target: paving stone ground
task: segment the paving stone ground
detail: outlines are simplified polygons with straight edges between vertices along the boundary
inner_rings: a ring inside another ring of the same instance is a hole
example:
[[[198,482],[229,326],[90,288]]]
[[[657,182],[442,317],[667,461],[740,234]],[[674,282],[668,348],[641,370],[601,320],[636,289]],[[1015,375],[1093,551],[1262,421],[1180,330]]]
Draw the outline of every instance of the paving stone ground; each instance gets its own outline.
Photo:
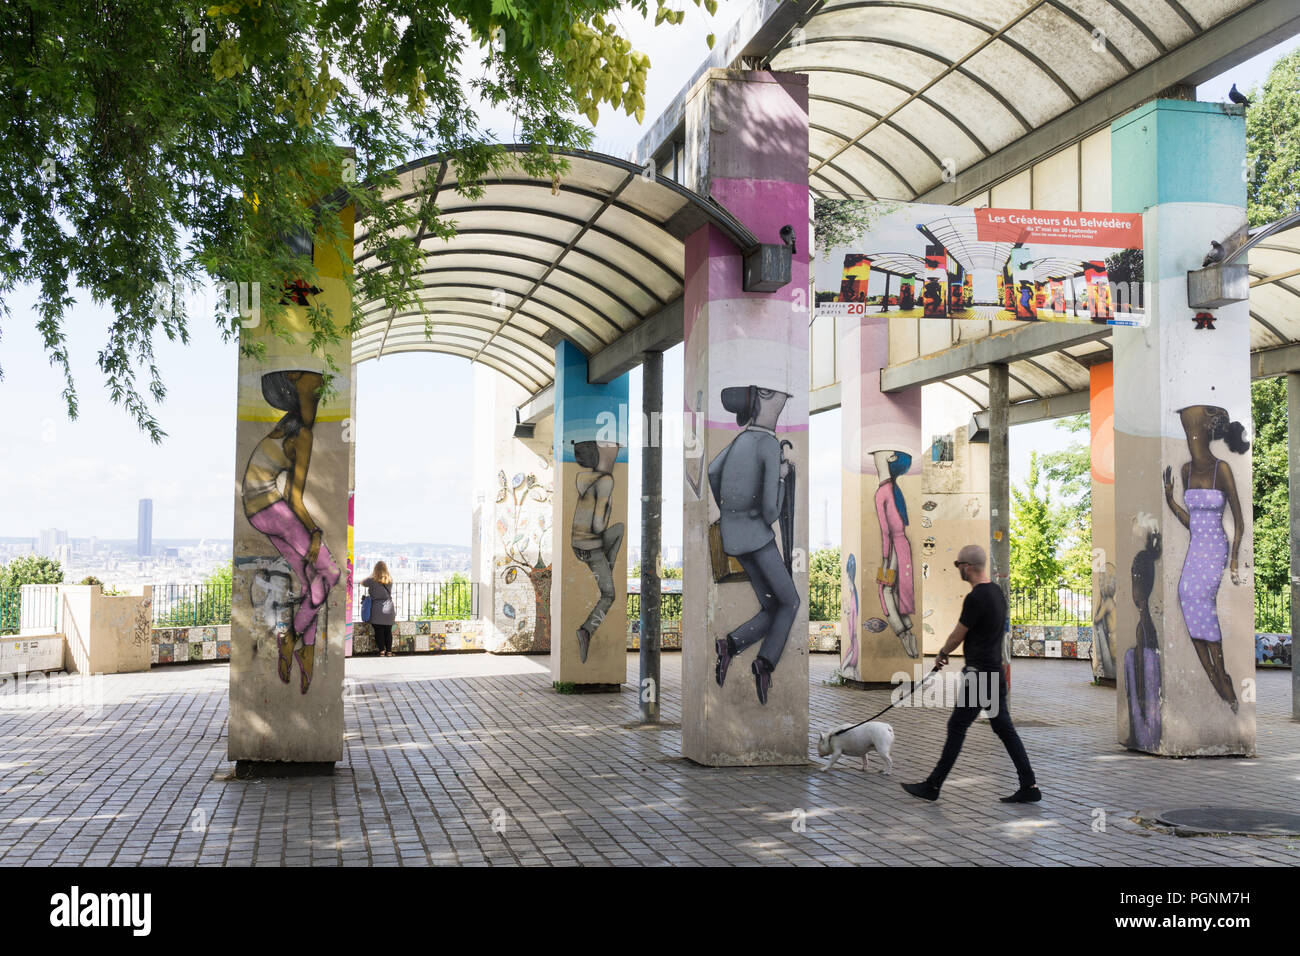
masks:
[[[814,763],[802,767],[710,769],[680,758],[680,730],[625,730],[637,718],[637,656],[628,655],[628,683],[619,695],[561,696],[552,692],[547,658],[476,655],[418,656],[350,660],[344,759],[333,777],[239,782],[226,779],[227,664],[192,665],[103,678],[103,709],[95,716],[73,706],[0,707],[0,865],[345,865],[741,864],[1290,865],[1300,864],[1300,838],[1182,837],[1141,827],[1131,819],[1142,808],[1213,804],[1298,810],[1300,723],[1290,720],[1290,672],[1259,673],[1259,757],[1250,759],[1169,760],[1129,753],[1114,743],[1114,690],[1093,687],[1086,661],[1016,660],[1013,710],[1046,796],[1038,805],[1005,806],[995,799],[1016,787],[1011,764],[989,728],[977,723],[937,805],[903,795],[897,783],[924,778],[940,751],[946,714],[929,708],[895,709],[889,716],[897,734],[893,777],[862,772],[852,759],[823,774]],[[811,655],[812,754],[818,729],[871,715],[888,701],[888,691],[859,691],[826,683],[837,663],[831,655]],[[679,721],[680,655],[663,655],[664,719]]]

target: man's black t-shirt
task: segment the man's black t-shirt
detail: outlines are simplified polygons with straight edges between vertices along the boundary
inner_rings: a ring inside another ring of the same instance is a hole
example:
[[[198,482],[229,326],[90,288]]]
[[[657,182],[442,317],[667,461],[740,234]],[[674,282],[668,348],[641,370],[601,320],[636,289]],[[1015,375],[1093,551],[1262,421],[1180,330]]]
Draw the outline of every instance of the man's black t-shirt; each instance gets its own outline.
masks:
[[[1007,616],[1007,605],[1005,596],[999,586],[989,581],[975,586],[965,598],[959,620],[968,630],[964,643],[965,664],[985,670],[999,670],[1002,665],[1002,644]]]

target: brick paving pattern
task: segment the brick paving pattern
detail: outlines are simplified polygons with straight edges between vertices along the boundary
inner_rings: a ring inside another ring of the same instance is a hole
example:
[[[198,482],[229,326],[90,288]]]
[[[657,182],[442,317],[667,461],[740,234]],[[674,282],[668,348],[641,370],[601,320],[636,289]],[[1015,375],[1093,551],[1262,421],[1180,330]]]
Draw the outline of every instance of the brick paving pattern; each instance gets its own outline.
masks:
[[[1290,672],[1259,673],[1259,758],[1173,760],[1130,754],[1114,743],[1114,690],[1092,687],[1086,661],[1016,661],[1012,707],[1046,796],[1040,805],[1006,806],[996,800],[1016,787],[1011,764],[989,728],[977,723],[937,805],[903,795],[897,783],[924,778],[941,749],[946,713],[928,708],[898,708],[887,715],[896,732],[893,777],[862,772],[853,758],[822,774],[815,762],[803,767],[710,769],[680,758],[680,730],[625,730],[637,717],[637,656],[628,655],[628,683],[619,695],[559,696],[552,691],[545,657],[420,656],[349,661],[345,756],[334,777],[237,782],[226,756],[227,664],[195,665],[103,678],[103,710],[95,716],[70,706],[0,707],[0,865],[603,865],[778,864],[1279,865],[1300,863],[1300,838],[1182,837],[1140,826],[1130,819],[1142,808],[1215,804],[1297,810],[1295,780],[1300,724],[1290,720]],[[871,715],[888,701],[888,693],[829,685],[835,657],[813,654],[811,665],[812,755],[818,730]],[[680,656],[663,657],[665,721],[680,720]],[[1105,831],[1093,830],[1103,810]]]

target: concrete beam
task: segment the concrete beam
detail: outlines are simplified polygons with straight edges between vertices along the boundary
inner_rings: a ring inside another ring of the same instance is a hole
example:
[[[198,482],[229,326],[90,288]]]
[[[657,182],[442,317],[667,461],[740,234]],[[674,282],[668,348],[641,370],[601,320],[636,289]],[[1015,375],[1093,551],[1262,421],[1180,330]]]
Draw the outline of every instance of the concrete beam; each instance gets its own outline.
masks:
[[[1300,371],[1300,345],[1292,345],[1283,347],[1251,352],[1251,378],[1256,379],[1278,377],[1293,372]]]
[[[810,391],[809,398],[810,405],[809,410],[810,415],[832,410],[841,407],[841,386],[838,381],[830,385],[815,389]]]
[[[892,392],[936,382],[961,374],[1027,358],[1110,336],[1111,328],[1105,325],[1042,322],[1028,324],[957,345],[934,354],[881,369],[881,391]]]
[[[823,0],[756,0],[743,11],[735,24],[719,41],[701,65],[693,72],[667,107],[651,124],[649,130],[640,141],[635,152],[635,161],[642,164],[658,154],[676,138],[680,138],[687,95],[709,69],[734,67],[742,58],[766,58],[774,47]]]
[[[1012,426],[1061,418],[1089,412],[1089,392],[1084,390],[1040,399],[1010,404],[1008,411],[1008,423]],[[979,430],[987,430],[990,425],[990,414],[988,409],[974,413],[973,417]]]
[[[1300,7],[1292,0],[1260,0],[1052,120],[1021,137],[1013,143],[918,197],[916,202],[957,205],[1033,165],[1037,161],[1102,128],[1137,105],[1178,84],[1200,84],[1300,32]]]
[[[555,399],[555,387],[553,381],[535,393],[516,409],[518,424],[536,424],[545,417],[554,413]]]
[[[664,306],[659,312],[639,323],[612,343],[588,358],[589,380],[592,384],[606,384],[641,364],[643,352],[663,352],[683,341],[684,329],[684,313],[683,300],[679,298]]]

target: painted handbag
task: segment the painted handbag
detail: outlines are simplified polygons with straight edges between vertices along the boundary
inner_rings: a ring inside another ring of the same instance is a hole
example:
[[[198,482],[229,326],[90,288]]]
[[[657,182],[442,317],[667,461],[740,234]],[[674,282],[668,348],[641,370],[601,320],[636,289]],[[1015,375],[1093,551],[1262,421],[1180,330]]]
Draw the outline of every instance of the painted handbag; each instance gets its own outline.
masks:
[[[896,586],[897,580],[897,569],[882,567],[878,569],[877,579],[877,583],[890,587]]]

